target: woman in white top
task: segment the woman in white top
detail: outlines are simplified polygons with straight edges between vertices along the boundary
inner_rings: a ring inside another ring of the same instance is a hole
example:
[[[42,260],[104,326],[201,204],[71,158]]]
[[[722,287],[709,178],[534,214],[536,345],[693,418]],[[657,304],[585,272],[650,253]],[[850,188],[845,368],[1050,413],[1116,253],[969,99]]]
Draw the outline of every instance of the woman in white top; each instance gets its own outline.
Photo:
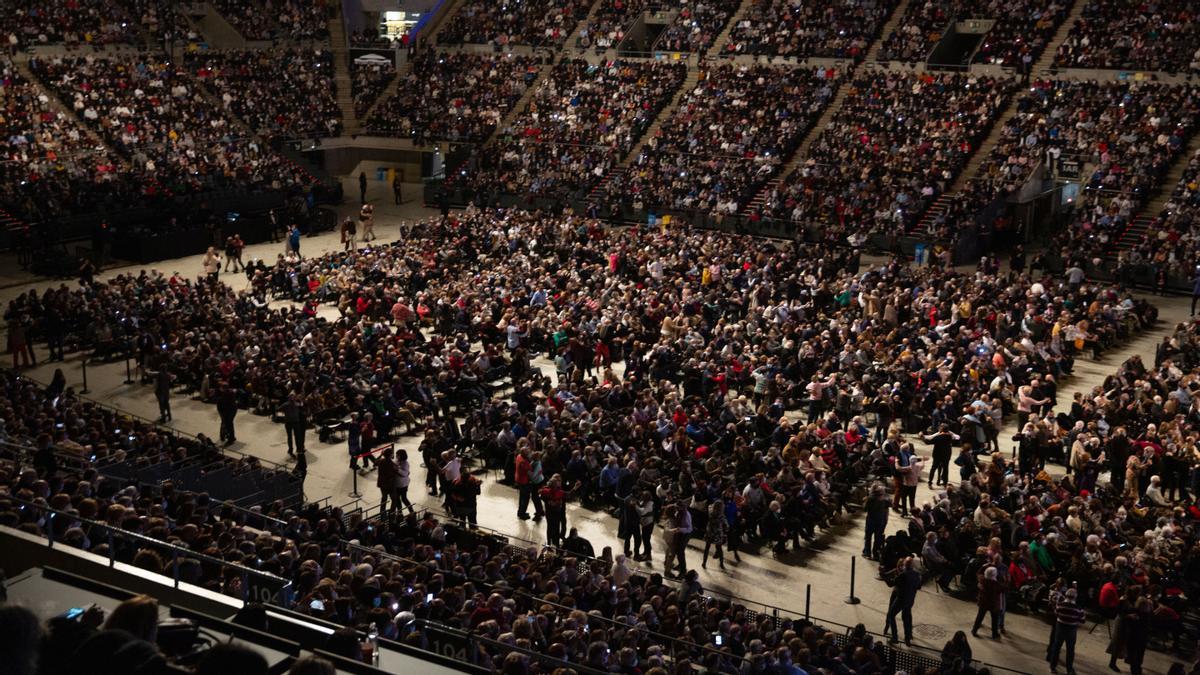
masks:
[[[401,449],[397,452],[395,461],[398,469],[395,492],[394,503],[399,504],[409,509],[410,513],[415,513],[415,509],[408,497],[408,489],[410,481],[410,467],[406,450]]]

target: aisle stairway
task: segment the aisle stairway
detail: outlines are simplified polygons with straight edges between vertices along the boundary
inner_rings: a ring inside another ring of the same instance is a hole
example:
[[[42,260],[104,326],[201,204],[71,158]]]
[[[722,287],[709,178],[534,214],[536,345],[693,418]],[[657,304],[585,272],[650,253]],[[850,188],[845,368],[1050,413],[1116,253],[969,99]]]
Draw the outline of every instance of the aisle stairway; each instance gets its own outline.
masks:
[[[405,60],[398,69],[396,76],[389,83],[364,114],[360,117],[359,121],[363,132],[369,132],[368,126],[368,122],[382,104],[385,101],[392,97],[397,92],[400,85],[406,79],[412,68],[411,61]]]
[[[910,5],[910,0],[901,0],[886,23],[881,30],[879,35],[874,41],[864,57],[864,62],[871,63],[876,61],[883,44],[888,36],[895,30],[908,10]]]
[[[341,3],[333,3],[336,8],[335,14],[329,21],[330,44],[333,56],[336,97],[342,116],[344,133],[348,135],[357,135],[362,130],[362,125],[356,114],[353,95],[352,78],[350,70],[348,42],[341,11]]]
[[[729,41],[733,28],[739,23],[750,8],[757,2],[763,1],[761,0],[743,0],[722,31],[714,41],[708,53],[714,55],[720,55]]]
[[[486,144],[493,142],[500,137],[503,133],[518,117],[524,111],[535,92],[542,83],[541,77],[545,71],[542,67],[538,67],[538,77],[528,86],[523,94],[513,105],[497,125],[485,143]]]
[[[1033,67],[1033,75],[1038,76],[1048,71],[1052,67],[1057,49],[1067,38],[1072,27],[1081,16],[1089,0],[1065,0],[1072,5],[1069,13],[1062,25],[1060,25],[1053,38],[1047,45],[1043,53]]]
[[[194,22],[204,36],[210,47],[214,49],[239,49],[245,47],[246,41],[236,28],[220,14],[212,3],[201,3],[205,10],[205,15]]]
[[[700,81],[700,73],[698,69],[689,68],[685,79],[672,98],[670,103],[661,110],[655,119],[634,145],[629,153],[622,160],[619,166],[628,167],[637,158],[647,141],[655,135],[665,122],[675,114],[684,98],[697,87]]]
[[[1016,96],[1014,96],[996,120],[989,134],[975,151],[966,165],[960,173],[950,189],[951,193],[959,192],[967,185],[969,180],[975,176],[986,159],[990,155],[1002,138],[1004,128],[1008,121],[1017,113]]]
[[[1163,211],[1187,169],[1191,158],[1200,148],[1200,133],[1194,133],[1185,149],[1175,157],[1168,172],[1157,185],[1154,193],[1140,211],[1117,237],[1110,248],[1110,257],[1116,258],[1116,251],[1132,249],[1142,241],[1149,231],[1151,226]]]

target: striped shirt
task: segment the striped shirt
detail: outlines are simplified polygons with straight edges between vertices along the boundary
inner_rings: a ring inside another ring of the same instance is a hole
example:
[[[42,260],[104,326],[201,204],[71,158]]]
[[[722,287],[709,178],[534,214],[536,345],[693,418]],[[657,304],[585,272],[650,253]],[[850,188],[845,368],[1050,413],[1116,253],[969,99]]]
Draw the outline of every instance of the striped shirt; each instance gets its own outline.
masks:
[[[1072,601],[1064,599],[1056,605],[1055,610],[1056,617],[1058,624],[1066,626],[1077,626],[1082,625],[1085,621],[1085,611]]]

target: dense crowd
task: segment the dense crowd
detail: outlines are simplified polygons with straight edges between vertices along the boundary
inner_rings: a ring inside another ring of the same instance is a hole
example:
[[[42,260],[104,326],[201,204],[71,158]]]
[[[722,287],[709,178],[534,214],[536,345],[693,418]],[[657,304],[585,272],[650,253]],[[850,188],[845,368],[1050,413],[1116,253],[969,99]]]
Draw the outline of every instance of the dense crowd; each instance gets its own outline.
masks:
[[[1179,73],[1200,71],[1200,20],[1195,4],[1185,0],[1164,0],[1152,3],[1131,3],[1118,0],[1086,0],[1082,15],[1072,27],[1066,41],[1056,49],[1055,66],[1061,67],[1116,69],[1157,70]]]
[[[860,59],[865,55],[870,43],[879,37],[879,33],[898,3],[893,0],[825,0],[821,2],[801,2],[797,0],[754,0],[731,30],[729,42],[723,47],[723,53],[735,55],[748,54],[804,58],[815,57]]]
[[[335,11],[334,0],[215,0],[214,5],[224,18],[247,40],[326,40],[329,36],[328,23]]]
[[[372,107],[397,75],[394,65],[390,62],[361,64],[353,61],[350,66],[351,85],[355,111],[357,117],[362,118]]]
[[[95,46],[136,41],[138,16],[130,14],[128,3],[114,0],[15,0],[6,4],[4,13],[0,18],[0,35],[5,40],[5,49],[16,50],[43,45],[62,44],[69,46],[91,45]]]
[[[381,103],[365,123],[371,133],[413,138],[419,145],[428,140],[447,140],[481,142],[488,139],[507,113],[539,75],[535,58],[510,54],[497,55],[465,52],[437,52],[429,49],[414,57],[409,74],[392,95]]]
[[[1066,645],[1066,668],[1071,672],[1075,641],[1085,610],[1113,623],[1108,651],[1110,668],[1118,672],[1121,659],[1138,675],[1153,635],[1165,646],[1179,647],[1185,631],[1181,618],[1192,609],[1200,571],[1200,541],[1197,528],[1200,512],[1193,501],[1200,484],[1200,397],[1197,324],[1182,325],[1158,347],[1154,364],[1145,364],[1135,355],[1091,392],[1076,394],[1068,411],[1054,416],[1055,392],[1036,382],[1023,396],[1030,398],[1030,412],[1024,415],[1011,460],[994,454],[986,468],[959,462],[961,483],[949,485],[874,552],[887,573],[906,555],[916,556],[944,588],[958,576],[967,590],[977,590],[978,615],[972,633],[981,629],[983,616],[989,615],[993,639],[1003,633],[1005,613],[1018,607],[1055,616],[1049,655],[1052,667],[1059,662],[1060,646]],[[1066,465],[1067,476],[1053,480],[1043,468],[1050,459]],[[966,449],[977,444],[971,434],[960,432]]]
[[[1175,187],[1161,212],[1153,215],[1141,240],[1131,240],[1129,248],[1123,245],[1119,255],[1118,268],[1143,264],[1151,265],[1156,279],[1162,274],[1193,281],[1199,276],[1195,267],[1200,258],[1200,151],[1191,157],[1182,177]]]
[[[737,0],[690,0],[677,3],[678,14],[662,31],[653,45],[654,51],[699,52],[704,53],[712,44],[725,27],[741,3]]]
[[[735,213],[792,153],[832,97],[838,76],[833,70],[725,64],[704,71],[696,88],[682,97],[675,113],[648,139],[638,157],[618,181],[609,182],[609,200],[638,200],[670,210]]]
[[[266,50],[237,50],[188,54],[184,63],[196,79],[206,84],[211,95],[251,128],[273,137],[290,138],[339,135],[342,127],[341,112],[337,103],[332,53],[325,49],[281,48]]]
[[[807,160],[767,196],[762,215],[816,227],[831,236],[842,237],[852,233],[906,231],[934,199],[948,189],[1007,104],[1015,86],[1014,80],[955,74],[909,73],[869,70],[860,72],[851,83],[843,105],[811,146]]]
[[[685,80],[686,65],[676,62],[639,62],[613,61],[601,64],[564,60],[544,73],[525,110],[500,132],[502,136],[462,168],[461,180],[479,195],[506,193],[556,197],[586,194],[586,190],[601,180],[631,149]]]
[[[194,193],[224,186],[283,188],[309,184],[310,177],[258,142],[245,139],[232,117],[221,112],[180,65],[157,59],[128,57],[57,57],[31,59],[30,70],[132,167],[119,172],[129,192],[136,188],[146,195]]]
[[[975,53],[973,62],[1002,65],[1027,74],[1067,16],[1067,6],[1061,2],[1046,3],[1036,0],[932,0],[912,4],[892,33],[886,36],[879,56],[880,60],[925,61],[953,20],[986,19],[995,21]]]
[[[584,0],[470,0],[460,7],[450,23],[438,32],[438,41],[445,43],[491,43],[497,45],[561,46],[590,8],[590,3]]]
[[[55,109],[46,91],[24,78],[10,61],[0,58],[0,95],[5,103],[0,115],[0,204],[10,211],[34,220],[95,209],[97,205],[124,198],[129,185],[118,177],[118,160],[88,137],[86,132],[74,118]]]

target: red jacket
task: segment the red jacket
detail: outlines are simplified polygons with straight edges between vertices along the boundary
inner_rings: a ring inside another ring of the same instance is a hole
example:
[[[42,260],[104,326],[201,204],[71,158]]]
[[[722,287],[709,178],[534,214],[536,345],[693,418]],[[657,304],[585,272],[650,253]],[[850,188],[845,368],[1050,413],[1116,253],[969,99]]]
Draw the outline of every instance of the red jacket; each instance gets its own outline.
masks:
[[[518,454],[515,461],[515,481],[517,485],[528,485],[530,481],[531,463],[524,455]]]

